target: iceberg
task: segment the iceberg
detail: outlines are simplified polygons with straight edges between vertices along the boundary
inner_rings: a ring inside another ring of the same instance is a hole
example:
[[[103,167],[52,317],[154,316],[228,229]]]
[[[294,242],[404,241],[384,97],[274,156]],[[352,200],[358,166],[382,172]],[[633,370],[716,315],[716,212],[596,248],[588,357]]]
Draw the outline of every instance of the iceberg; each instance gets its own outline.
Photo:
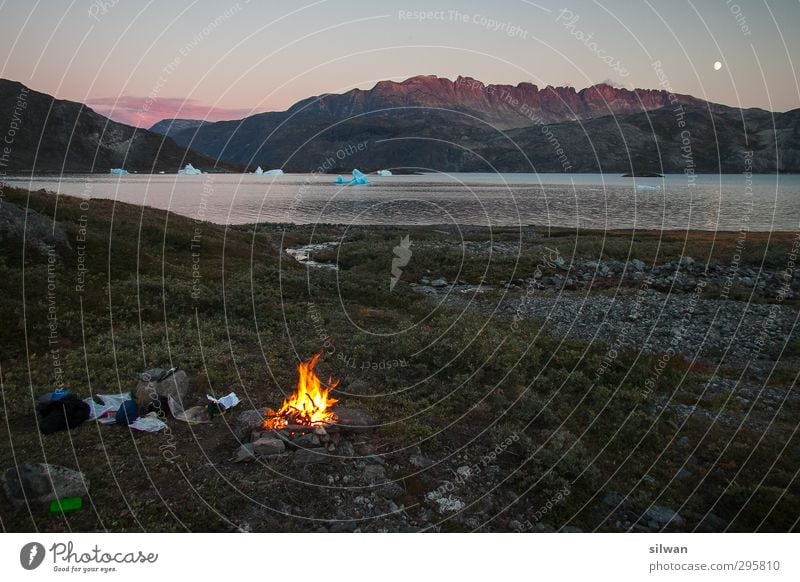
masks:
[[[191,163],[187,163],[187,164],[183,169],[179,170],[178,175],[201,175],[202,171],[193,167]]]
[[[642,191],[656,191],[660,190],[660,187],[651,185],[640,184],[636,186],[636,189]]]
[[[254,172],[255,175],[262,175],[264,172],[260,165],[258,166]]]
[[[341,176],[337,176],[336,183],[338,185],[365,185],[369,183],[366,176],[361,172],[358,169],[354,169],[352,173],[352,179],[348,181]]]
[[[391,171],[389,170],[384,169],[376,171],[378,176],[386,177],[391,176],[393,175]]]
[[[269,170],[263,173],[266,175],[269,176],[280,176],[284,175],[284,171],[281,169],[272,169],[274,170]]]
[[[113,168],[109,171],[111,175],[128,175],[129,173],[128,171],[123,169],[117,168]]]

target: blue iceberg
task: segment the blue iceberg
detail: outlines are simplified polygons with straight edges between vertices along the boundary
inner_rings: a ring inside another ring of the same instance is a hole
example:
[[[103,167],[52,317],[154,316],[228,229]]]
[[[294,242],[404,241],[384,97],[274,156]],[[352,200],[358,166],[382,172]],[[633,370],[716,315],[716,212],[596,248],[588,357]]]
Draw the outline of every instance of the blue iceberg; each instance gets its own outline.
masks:
[[[255,175],[262,175],[264,172],[260,165],[258,166],[254,172]]]
[[[270,176],[280,176],[284,175],[284,171],[281,169],[274,169],[264,172],[265,175]]]
[[[391,176],[393,175],[391,171],[389,170],[383,169],[377,171],[377,175],[382,177],[386,177]]]
[[[660,190],[660,186],[656,186],[643,184],[636,185],[636,189],[642,191],[656,191]]]
[[[357,169],[354,169],[352,173],[352,179],[348,181],[343,178],[342,176],[338,176],[336,180],[336,184],[341,185],[365,185],[369,183],[366,176],[361,172]]]
[[[178,175],[201,175],[202,171],[193,167],[191,163],[187,163],[187,164],[183,169],[179,170]]]
[[[120,168],[113,168],[109,171],[111,175],[128,175],[129,173],[128,171]]]

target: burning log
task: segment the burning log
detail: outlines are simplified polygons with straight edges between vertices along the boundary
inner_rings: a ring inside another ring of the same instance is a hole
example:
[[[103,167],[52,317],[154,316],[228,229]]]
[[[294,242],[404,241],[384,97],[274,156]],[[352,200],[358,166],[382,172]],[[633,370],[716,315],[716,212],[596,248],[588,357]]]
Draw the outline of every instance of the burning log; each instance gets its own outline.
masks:
[[[331,409],[338,401],[329,395],[338,385],[338,381],[333,381],[329,378],[327,387],[323,387],[322,383],[314,370],[321,354],[317,354],[309,360],[298,365],[297,369],[299,377],[297,391],[284,401],[278,412],[267,408],[267,415],[262,427],[266,430],[279,430],[298,431],[316,427],[325,426],[336,422],[339,418]]]

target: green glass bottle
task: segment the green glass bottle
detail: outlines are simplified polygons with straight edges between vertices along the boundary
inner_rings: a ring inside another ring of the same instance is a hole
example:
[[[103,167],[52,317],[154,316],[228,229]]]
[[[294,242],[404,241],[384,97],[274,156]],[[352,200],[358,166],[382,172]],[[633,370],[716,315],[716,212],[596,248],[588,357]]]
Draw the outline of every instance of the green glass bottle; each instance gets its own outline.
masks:
[[[80,510],[82,507],[82,498],[76,497],[71,498],[65,498],[51,501],[49,508],[50,514],[65,514],[74,512]]]

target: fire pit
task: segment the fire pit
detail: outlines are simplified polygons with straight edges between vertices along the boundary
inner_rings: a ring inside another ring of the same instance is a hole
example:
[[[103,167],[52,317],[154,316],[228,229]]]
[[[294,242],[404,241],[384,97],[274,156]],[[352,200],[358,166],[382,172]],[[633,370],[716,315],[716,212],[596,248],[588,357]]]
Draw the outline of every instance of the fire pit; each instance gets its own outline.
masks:
[[[339,401],[329,395],[338,385],[338,381],[329,380],[325,388],[314,370],[321,354],[316,354],[310,360],[300,363],[297,368],[299,376],[297,390],[285,400],[279,410],[267,409],[266,416],[262,428],[266,430],[306,430],[330,425],[338,422],[338,415],[330,409]]]
[[[236,430],[245,433],[239,438],[250,441],[242,444],[235,454],[235,462],[249,461],[259,458],[267,460],[290,459],[294,464],[305,465],[352,459],[355,453],[354,445],[363,446],[368,438],[366,433],[372,432],[376,426],[374,420],[363,410],[338,406],[333,410],[338,401],[330,394],[340,383],[329,378],[327,383],[323,383],[314,371],[320,357],[318,353],[307,361],[301,363],[297,366],[298,376],[297,388],[276,411],[268,408],[264,411],[247,411],[236,420],[239,425]],[[351,442],[350,437],[359,434],[358,442]],[[254,412],[256,422],[251,421]]]

